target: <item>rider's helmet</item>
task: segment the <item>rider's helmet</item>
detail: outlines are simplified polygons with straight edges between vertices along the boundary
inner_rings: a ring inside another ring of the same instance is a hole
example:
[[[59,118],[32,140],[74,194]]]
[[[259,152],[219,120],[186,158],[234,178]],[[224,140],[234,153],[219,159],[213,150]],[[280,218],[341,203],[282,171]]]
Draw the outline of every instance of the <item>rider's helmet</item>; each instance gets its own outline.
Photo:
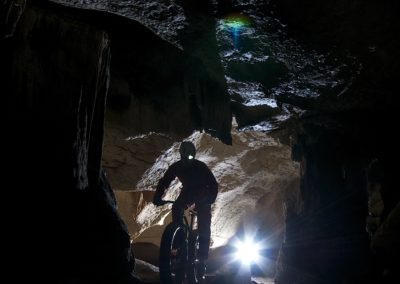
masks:
[[[192,160],[193,160],[196,154],[196,150],[194,145],[192,142],[188,141],[183,141],[180,146],[179,153],[180,151],[181,159],[185,161]]]

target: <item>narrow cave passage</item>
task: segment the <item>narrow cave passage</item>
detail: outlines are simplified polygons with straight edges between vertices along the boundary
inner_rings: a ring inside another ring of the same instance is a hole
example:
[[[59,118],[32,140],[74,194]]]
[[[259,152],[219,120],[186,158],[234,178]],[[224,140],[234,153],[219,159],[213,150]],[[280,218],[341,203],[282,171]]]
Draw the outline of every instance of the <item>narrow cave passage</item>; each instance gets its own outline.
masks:
[[[262,78],[260,72],[274,72],[266,61],[270,55],[263,54],[270,50],[261,39],[257,42],[243,34],[240,39],[249,46],[240,50],[231,41],[229,31],[224,30],[229,18],[211,21],[213,33],[210,37],[215,38],[213,56],[217,56],[213,62],[206,64],[206,69],[222,64],[221,71],[231,72],[229,64],[236,61],[237,68],[245,69],[259,62],[260,66],[250,72],[247,78],[239,78],[235,81],[225,74],[221,74],[227,78],[227,90],[240,111],[235,113],[231,146],[227,146],[204,133],[195,132],[191,137],[182,135],[180,139],[192,139],[199,148],[199,158],[210,165],[220,184],[220,196],[213,209],[212,237],[215,254],[220,253],[221,249],[246,223],[251,227],[247,230],[257,231],[257,238],[265,239],[268,249],[272,252],[261,266],[261,276],[274,277],[279,249],[282,243],[284,231],[284,207],[286,203],[298,203],[299,170],[297,162],[291,161],[290,146],[281,143],[279,136],[289,139],[285,133],[272,135],[267,132],[277,128],[279,123],[288,119],[290,115],[284,114],[279,110],[275,99],[269,98],[261,90],[263,82],[257,82],[257,78]],[[137,251],[136,256],[157,265],[158,247],[163,228],[170,218],[165,219],[168,210],[164,209],[160,212],[151,205],[152,193],[163,170],[177,158],[176,144],[179,140],[173,128],[159,133],[147,133],[129,138],[129,133],[141,132],[136,129],[122,129],[121,125],[130,125],[127,121],[121,123],[121,118],[115,109],[111,109],[106,124],[105,142],[103,161],[113,187],[116,192],[121,214],[128,225],[134,245]],[[205,28],[202,15],[192,11],[186,11],[187,17],[191,17],[191,25],[185,33],[190,35],[184,41],[184,46],[194,51],[211,42],[198,38],[195,45],[190,37],[191,31]],[[214,258],[214,272],[222,266],[217,254]],[[120,97],[122,92],[129,92],[129,86],[124,89],[120,83],[116,89]],[[223,56],[229,52],[240,54],[238,58]],[[152,112],[141,105],[141,113]],[[257,24],[247,27],[250,34]],[[130,119],[143,119],[132,114]],[[241,132],[236,129],[240,127],[235,120],[240,120]],[[147,121],[150,127],[157,127],[157,122],[153,125]],[[223,62],[215,62],[222,55]],[[124,96],[135,96],[134,91]],[[202,54],[199,58],[204,59],[208,54]],[[179,187],[175,187],[175,194],[179,191]],[[130,111],[138,111],[135,109],[126,108]],[[163,226],[158,225],[163,219]],[[259,107],[256,111],[252,106]],[[196,102],[201,106],[201,100]],[[156,158],[160,159],[157,165]],[[239,94],[243,95],[237,100]],[[170,137],[171,133],[175,138]]]
[[[235,239],[249,231],[261,241],[263,262],[251,269],[254,282],[283,284],[356,283],[399,283],[396,260],[399,252],[399,196],[396,167],[399,154],[396,140],[392,137],[397,119],[399,48],[394,40],[399,33],[398,4],[393,1],[323,1],[281,0],[185,1],[171,0],[155,1],[133,0],[53,1],[9,0],[0,7],[0,83],[6,107],[5,155],[7,192],[24,219],[8,213],[12,253],[7,260],[18,265],[17,270],[31,282],[53,283],[136,284],[140,282],[132,273],[136,262],[136,272],[145,283],[158,283],[157,261],[159,239],[165,224],[170,221],[169,206],[155,208],[151,203],[157,180],[170,163],[178,159],[178,142],[190,139],[198,149],[198,157],[211,167],[220,185],[220,192],[213,207],[212,244],[208,266],[212,283],[250,283],[250,269],[241,274],[226,252]],[[175,182],[167,196],[173,198],[180,186]]]
[[[213,230],[214,249],[225,244],[239,229],[241,224],[245,223],[270,240],[275,253],[268,262],[261,267],[262,275],[283,283],[290,283],[302,279],[308,283],[329,280],[334,282],[343,279],[363,279],[364,274],[355,272],[369,266],[369,239],[366,233],[366,221],[368,199],[366,171],[369,163],[377,154],[376,145],[364,145],[357,149],[366,134],[365,130],[364,113],[340,114],[346,107],[352,94],[348,92],[361,68],[361,59],[350,53],[343,53],[339,50],[322,51],[298,42],[286,33],[286,26],[278,18],[260,13],[260,7],[256,4],[239,8],[227,9],[215,19],[211,38],[215,37],[213,56],[218,53],[231,103],[231,109],[234,119],[232,135],[232,145],[218,151],[229,155],[211,154],[216,147],[205,134],[196,133],[183,139],[193,140],[201,149],[201,157],[210,162],[222,185],[220,196],[214,208]],[[158,158],[161,165],[156,164],[141,177],[137,186],[132,187],[133,192],[118,192],[120,203],[125,207],[121,211],[131,229],[133,241],[138,247],[138,255],[156,264],[157,258],[148,254],[156,252],[163,226],[169,219],[168,210],[156,211],[150,204],[152,196],[149,187],[154,189],[161,170],[166,166],[164,159],[171,162],[177,139],[171,138],[164,147],[152,146],[158,154],[170,149]],[[191,26],[185,31],[184,46],[191,51],[201,50],[199,57],[203,60],[207,57],[206,69],[216,65],[215,59],[212,63],[202,48],[206,44],[211,44],[201,37],[194,39],[190,37],[194,30],[207,28],[211,20],[202,21],[203,12],[193,12],[189,5],[182,8]],[[317,115],[298,121],[298,117],[304,117],[317,110]],[[238,147],[248,147],[234,154]],[[256,169],[249,170],[252,160]],[[332,269],[327,267],[333,258]],[[339,114],[328,114],[339,109]],[[360,263],[349,267],[354,261]],[[346,97],[338,101],[337,97]]]
[[[116,193],[120,212],[129,228],[136,257],[157,266],[158,247],[163,230],[170,220],[169,208],[156,209],[151,203],[156,184],[168,165],[178,159],[177,144],[182,138],[192,140],[199,149],[199,158],[210,165],[220,184],[220,195],[213,209],[212,235],[213,247],[210,263],[213,272],[218,271],[230,259],[218,259],[223,247],[246,225],[246,230],[256,231],[257,238],[264,239],[270,254],[255,272],[259,276],[274,278],[276,274],[278,254],[284,240],[287,211],[300,212],[302,200],[300,194],[300,163],[292,161],[291,149],[296,138],[296,129],[286,127],[305,110],[286,103],[288,92],[291,102],[311,104],[315,100],[332,92],[332,88],[339,90],[345,87],[349,78],[344,78],[342,74],[354,72],[358,63],[348,58],[330,65],[331,55],[308,50],[285,34],[279,21],[274,18],[265,18],[251,10],[242,11],[242,17],[234,13],[228,13],[211,23],[215,39],[213,57],[217,53],[219,57],[207,65],[206,69],[219,64],[214,61],[220,58],[234,118],[231,147],[203,133],[196,132],[189,136],[175,133],[174,122],[168,131],[146,133],[130,137],[130,133],[143,131],[127,127],[123,130],[122,125],[129,125],[128,121],[122,122],[117,111],[112,109],[106,124],[103,164],[109,174],[110,180]],[[206,28],[210,21],[203,22],[201,13],[186,11],[192,26],[183,34],[188,35],[182,43],[192,52],[211,42],[200,38],[190,39],[191,31]],[[121,96],[135,96],[135,92],[117,82],[116,92]],[[173,198],[179,191],[179,184],[175,184],[169,193]],[[140,113],[156,113],[142,104]],[[143,119],[134,115],[124,115],[125,119]],[[147,120],[148,127],[158,127],[156,119],[153,125]],[[201,60],[208,54],[200,54]],[[127,111],[139,111],[127,107]],[[181,103],[172,101],[171,105]],[[201,105],[201,100],[194,103]],[[171,117],[165,118],[174,121]]]

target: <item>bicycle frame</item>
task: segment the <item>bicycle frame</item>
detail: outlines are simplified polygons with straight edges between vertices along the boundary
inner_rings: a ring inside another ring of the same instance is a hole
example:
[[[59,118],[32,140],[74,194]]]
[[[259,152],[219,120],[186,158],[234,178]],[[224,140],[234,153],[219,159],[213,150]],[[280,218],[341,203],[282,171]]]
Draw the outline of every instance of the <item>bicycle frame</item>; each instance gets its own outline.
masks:
[[[185,229],[187,232],[188,236],[194,233],[193,227],[194,225],[194,221],[197,215],[197,212],[191,209],[188,209],[190,216],[190,224],[188,220],[184,213],[183,218]]]
[[[188,242],[188,252],[187,261],[188,265],[194,265],[195,263],[196,257],[197,247],[195,247],[197,244],[197,240],[198,236],[195,230],[193,229],[194,225],[194,221],[197,215],[197,212],[191,209],[189,209],[190,219],[190,224],[188,220],[188,219],[185,215],[183,216],[185,228],[186,239]]]

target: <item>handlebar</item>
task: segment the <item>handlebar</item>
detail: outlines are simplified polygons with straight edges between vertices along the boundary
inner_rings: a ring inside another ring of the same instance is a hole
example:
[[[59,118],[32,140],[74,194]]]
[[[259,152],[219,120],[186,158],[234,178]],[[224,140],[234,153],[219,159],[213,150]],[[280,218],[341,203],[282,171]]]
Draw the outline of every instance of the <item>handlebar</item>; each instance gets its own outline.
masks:
[[[161,206],[167,204],[173,204],[176,202],[172,200],[161,200],[160,205]],[[193,204],[192,206],[189,206],[185,208],[188,209],[190,213],[195,214],[197,214],[197,210],[195,208]]]

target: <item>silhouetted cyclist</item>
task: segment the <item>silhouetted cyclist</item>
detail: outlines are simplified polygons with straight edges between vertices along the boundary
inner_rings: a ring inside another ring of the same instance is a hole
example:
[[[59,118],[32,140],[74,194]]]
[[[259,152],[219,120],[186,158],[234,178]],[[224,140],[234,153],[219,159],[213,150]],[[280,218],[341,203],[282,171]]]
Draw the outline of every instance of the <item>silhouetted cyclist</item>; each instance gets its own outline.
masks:
[[[188,140],[181,143],[179,151],[181,156],[180,160],[172,164],[167,170],[164,175],[159,181],[153,200],[153,204],[157,206],[162,204],[162,197],[165,191],[174,179],[178,178],[182,184],[182,189],[177,199],[172,208],[172,216],[173,222],[182,222],[184,211],[190,205],[195,204],[197,216],[199,240],[198,261],[198,276],[203,277],[205,272],[205,261],[207,261],[210,242],[211,228],[211,204],[214,203],[218,192],[218,184],[213,174],[206,164],[196,159],[195,160],[196,150],[194,144]]]

